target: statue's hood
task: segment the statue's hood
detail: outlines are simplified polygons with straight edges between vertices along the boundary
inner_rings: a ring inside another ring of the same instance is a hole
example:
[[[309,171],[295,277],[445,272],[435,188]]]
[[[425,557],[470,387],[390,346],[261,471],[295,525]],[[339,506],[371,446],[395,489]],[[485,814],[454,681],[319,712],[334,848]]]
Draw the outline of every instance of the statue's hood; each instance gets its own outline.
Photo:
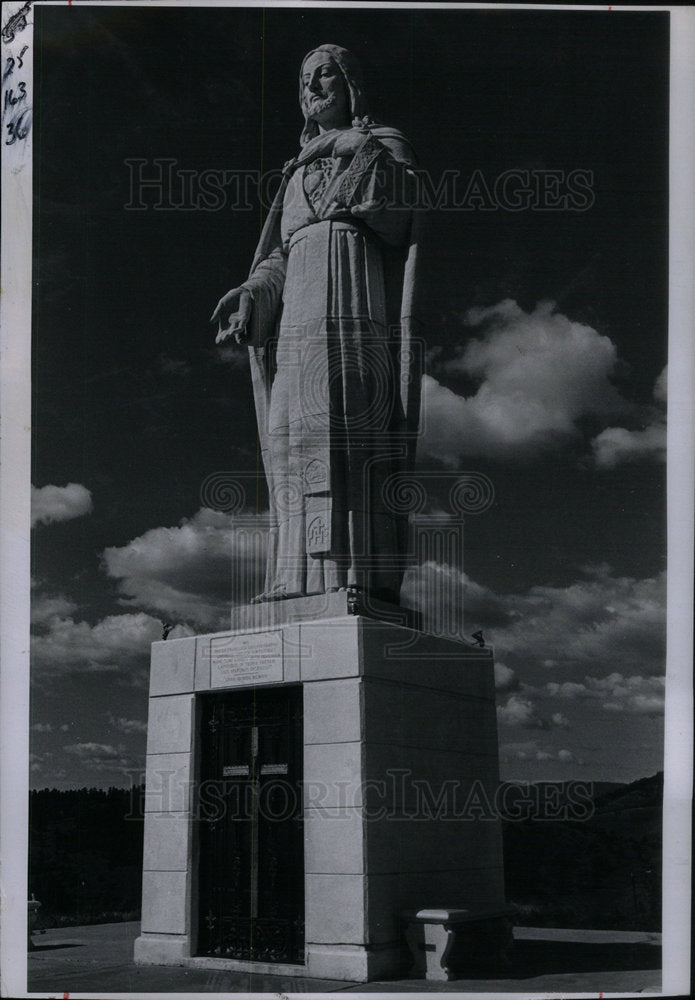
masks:
[[[312,50],[304,57],[300,70],[299,79],[299,93],[300,107],[302,107],[303,85],[302,80],[304,66],[309,57],[318,52],[324,52],[330,55],[339,67],[345,80],[350,98],[351,118],[364,118],[368,113],[367,101],[364,93],[361,67],[355,56],[348,50],[339,46],[330,44],[323,44]],[[300,141],[302,147],[319,133],[319,125],[304,114],[305,122]]]

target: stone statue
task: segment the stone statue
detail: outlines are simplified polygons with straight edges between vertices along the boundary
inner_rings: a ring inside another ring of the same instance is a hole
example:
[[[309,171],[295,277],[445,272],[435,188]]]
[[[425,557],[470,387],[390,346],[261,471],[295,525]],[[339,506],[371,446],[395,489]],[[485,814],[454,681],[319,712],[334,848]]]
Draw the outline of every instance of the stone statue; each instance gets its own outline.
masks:
[[[420,384],[413,324],[417,247],[412,203],[414,152],[398,130],[377,124],[369,117],[359,64],[348,50],[325,44],[307,54],[300,69],[299,98],[305,121],[299,155],[284,166],[282,183],[267,217],[248,279],[221,298],[210,320],[218,323],[217,343],[232,337],[240,344],[248,344],[262,457],[269,488],[270,528],[265,587],[257,602],[349,589],[398,604],[407,536],[407,516],[397,502],[399,478],[412,467],[419,412]]]

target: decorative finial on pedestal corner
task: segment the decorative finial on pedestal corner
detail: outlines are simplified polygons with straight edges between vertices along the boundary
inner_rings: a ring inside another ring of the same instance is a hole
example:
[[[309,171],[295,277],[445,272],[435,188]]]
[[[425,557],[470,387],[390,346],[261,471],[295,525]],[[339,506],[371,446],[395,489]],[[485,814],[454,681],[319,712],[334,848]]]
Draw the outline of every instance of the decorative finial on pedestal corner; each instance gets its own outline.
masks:
[[[359,596],[360,598],[359,588],[353,586],[347,588],[347,608],[348,614],[353,615],[359,614],[360,609]]]

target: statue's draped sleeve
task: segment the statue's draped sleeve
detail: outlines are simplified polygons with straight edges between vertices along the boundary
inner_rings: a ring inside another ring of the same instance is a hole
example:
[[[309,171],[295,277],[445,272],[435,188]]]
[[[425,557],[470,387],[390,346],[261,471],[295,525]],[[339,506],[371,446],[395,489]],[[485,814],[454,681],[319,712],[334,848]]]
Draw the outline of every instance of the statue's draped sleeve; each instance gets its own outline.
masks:
[[[417,160],[411,146],[399,131],[378,125],[372,134],[386,149],[377,162],[378,169],[369,176],[363,188],[363,201],[375,200],[381,207],[364,217],[370,228],[380,236],[385,246],[384,261],[384,275],[390,328],[394,333],[393,343],[395,367],[399,383],[398,389],[402,408],[402,439],[405,443],[405,453],[401,467],[404,473],[410,472],[414,466],[420,414],[421,383],[423,371],[422,325],[421,277],[418,250],[422,232],[423,214],[418,204],[415,170]]]
[[[268,471],[267,446],[267,424],[274,365],[273,339],[280,322],[282,296],[286,275],[287,255],[282,245],[281,228],[282,205],[289,177],[286,172],[276,194],[264,225],[248,278],[243,285],[251,294],[253,302],[249,349],[249,357],[260,445],[264,468]],[[273,499],[271,495],[270,502],[272,513]]]

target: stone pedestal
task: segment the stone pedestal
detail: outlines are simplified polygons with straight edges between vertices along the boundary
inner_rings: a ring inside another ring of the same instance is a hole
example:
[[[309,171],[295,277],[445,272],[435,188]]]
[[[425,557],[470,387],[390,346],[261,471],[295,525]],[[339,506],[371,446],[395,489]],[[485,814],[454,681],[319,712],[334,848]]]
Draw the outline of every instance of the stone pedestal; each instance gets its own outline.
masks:
[[[191,792],[198,766],[197,698],[212,690],[301,683],[304,708],[304,797],[306,965],[269,968],[312,977],[363,981],[408,971],[402,923],[402,911],[455,905],[472,913],[500,912],[504,906],[501,831],[494,809],[498,764],[492,652],[428,634],[397,622],[369,617],[375,609],[349,607],[345,593],[318,599],[280,602],[239,611],[241,627],[228,632],[153,643],[148,734],[142,932],[135,945],[136,962],[248,969],[255,965],[197,956],[197,844]],[[266,665],[222,672],[215,651],[226,638],[246,636],[251,646],[271,650]]]

